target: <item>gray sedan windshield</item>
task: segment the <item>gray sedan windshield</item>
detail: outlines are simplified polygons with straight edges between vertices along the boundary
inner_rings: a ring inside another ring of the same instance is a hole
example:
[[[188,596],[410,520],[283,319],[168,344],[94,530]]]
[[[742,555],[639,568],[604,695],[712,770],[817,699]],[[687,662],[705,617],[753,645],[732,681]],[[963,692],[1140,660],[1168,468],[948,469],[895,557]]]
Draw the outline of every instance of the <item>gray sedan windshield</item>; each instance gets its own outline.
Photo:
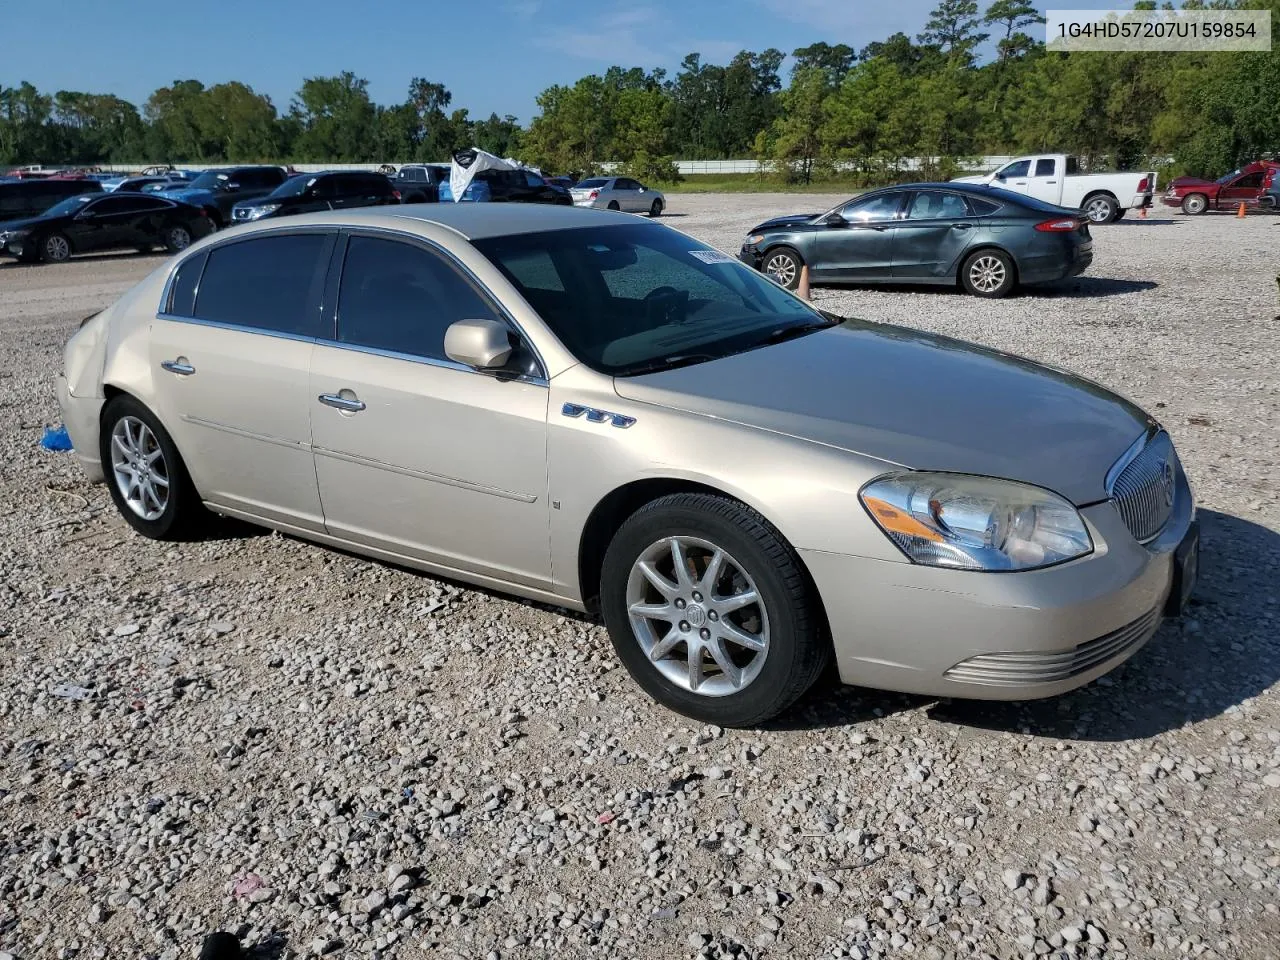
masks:
[[[739,352],[767,343],[793,329],[825,324],[821,315],[797,298],[725,254],[662,226],[638,224],[555,231],[476,240],[473,245],[502,270],[571,352],[590,367],[604,373],[623,376]]]

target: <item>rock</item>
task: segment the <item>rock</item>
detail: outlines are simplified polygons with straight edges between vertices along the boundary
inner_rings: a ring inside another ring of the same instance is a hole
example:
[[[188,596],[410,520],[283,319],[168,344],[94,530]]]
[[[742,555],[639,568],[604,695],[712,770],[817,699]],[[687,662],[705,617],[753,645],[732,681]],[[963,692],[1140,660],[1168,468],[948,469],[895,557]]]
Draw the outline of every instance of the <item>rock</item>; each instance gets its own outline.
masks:
[[[1028,878],[1026,874],[1018,870],[1010,868],[1003,871],[1002,878],[1005,886],[1010,890],[1016,890],[1020,888]]]

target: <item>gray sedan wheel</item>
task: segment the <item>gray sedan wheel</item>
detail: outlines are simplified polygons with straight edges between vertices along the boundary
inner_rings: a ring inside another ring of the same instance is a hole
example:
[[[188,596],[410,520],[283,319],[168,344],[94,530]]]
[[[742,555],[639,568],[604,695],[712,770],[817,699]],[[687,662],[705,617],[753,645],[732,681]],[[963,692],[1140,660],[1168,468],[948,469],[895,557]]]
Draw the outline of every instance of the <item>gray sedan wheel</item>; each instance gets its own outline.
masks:
[[[179,252],[190,246],[192,239],[190,232],[185,226],[178,225],[168,229],[165,233],[164,238],[165,249],[171,252]]]
[[[789,248],[777,248],[766,253],[762,265],[762,271],[784,287],[793,290],[797,288],[799,282],[802,262],[798,254]]]
[[[634,679],[657,701],[689,717],[724,726],[752,726],[776,715],[804,694],[829,660],[829,643],[822,632],[820,609],[793,550],[763,517],[734,500],[706,494],[678,494],[659,499],[637,510],[622,526],[606,550],[600,585],[601,608],[616,652]]]
[[[649,213],[650,217],[657,218],[661,216],[663,211],[663,203],[661,199],[655,199],[651,205]]]
[[[977,251],[966,260],[961,269],[961,281],[965,289],[973,295],[986,298],[1000,298],[1011,292],[1016,282],[1015,267],[1009,256],[1002,251],[991,249]]]
[[[47,262],[59,263],[68,260],[71,255],[71,247],[66,237],[60,233],[55,232],[44,237],[40,244],[40,255]]]

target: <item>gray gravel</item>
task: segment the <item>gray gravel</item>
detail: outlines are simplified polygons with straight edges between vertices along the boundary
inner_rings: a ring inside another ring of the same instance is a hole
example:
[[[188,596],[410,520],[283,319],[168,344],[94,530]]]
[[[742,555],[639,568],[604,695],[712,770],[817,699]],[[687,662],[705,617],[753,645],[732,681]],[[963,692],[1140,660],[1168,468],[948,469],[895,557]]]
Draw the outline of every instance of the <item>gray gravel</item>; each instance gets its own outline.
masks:
[[[205,543],[166,545],[139,539],[114,515],[104,488],[86,485],[70,456],[37,448],[41,427],[59,420],[50,380],[73,324],[161,262],[156,257],[102,257],[55,267],[0,266],[0,868],[0,957],[194,957],[206,932],[230,929],[259,956],[562,957],[1265,957],[1280,954],[1280,606],[1280,345],[1276,280],[1277,217],[1164,217],[1095,229],[1097,256],[1089,275],[1057,289],[990,303],[943,291],[817,291],[823,308],[955,334],[1071,369],[1124,392],[1163,418],[1187,462],[1205,518],[1202,588],[1190,619],[1164,628],[1139,656],[1107,679],[1066,697],[1023,705],[952,704],[826,685],[768,730],[698,729],[646,701],[619,667],[598,624],[230,524]],[[838,198],[672,196],[672,224],[734,252],[748,228],[768,215],[832,205]]]

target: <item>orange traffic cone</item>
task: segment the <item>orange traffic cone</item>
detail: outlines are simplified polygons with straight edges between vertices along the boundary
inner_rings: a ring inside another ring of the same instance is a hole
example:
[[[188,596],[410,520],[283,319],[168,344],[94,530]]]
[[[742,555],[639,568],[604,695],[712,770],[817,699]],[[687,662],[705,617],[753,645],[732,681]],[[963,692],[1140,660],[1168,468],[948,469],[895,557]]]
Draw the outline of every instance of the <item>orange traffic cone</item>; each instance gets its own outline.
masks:
[[[807,264],[801,267],[800,278],[797,287],[797,292],[800,297],[806,300],[811,299],[810,293],[809,269]]]
[[[1242,201],[1239,205],[1238,210],[1236,214],[1237,218],[1246,218],[1246,203]]]
[[[1145,207],[1140,208],[1139,219],[1148,219],[1148,209],[1149,208]]]

